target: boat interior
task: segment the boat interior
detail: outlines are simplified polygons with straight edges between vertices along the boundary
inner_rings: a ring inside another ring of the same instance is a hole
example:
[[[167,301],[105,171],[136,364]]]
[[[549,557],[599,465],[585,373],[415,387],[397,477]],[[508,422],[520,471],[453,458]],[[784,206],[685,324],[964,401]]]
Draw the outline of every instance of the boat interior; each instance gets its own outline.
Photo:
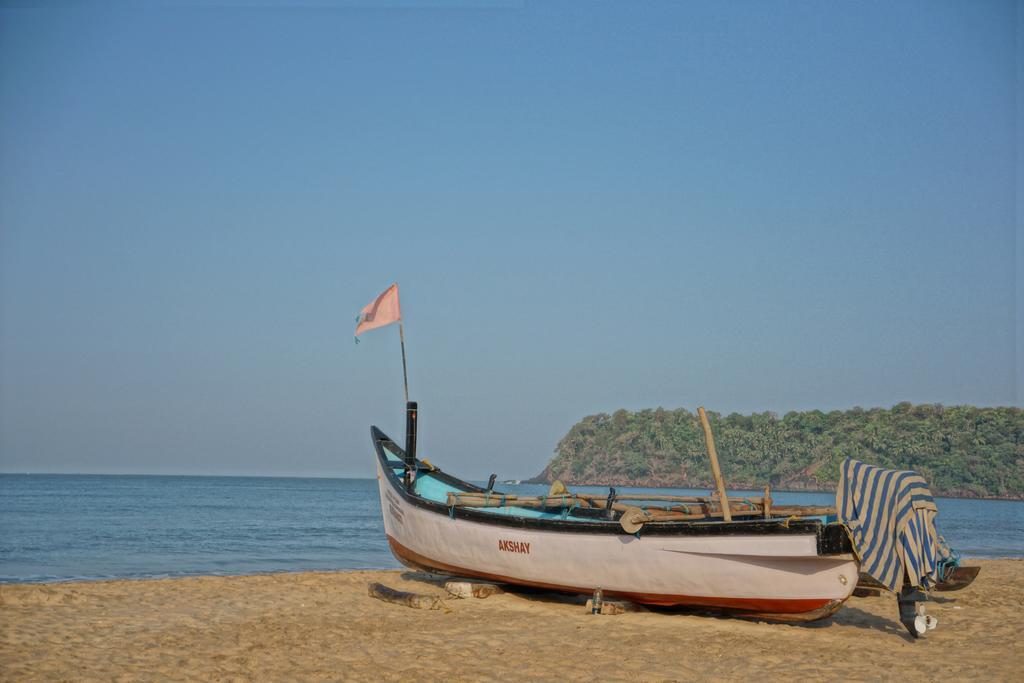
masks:
[[[630,511],[638,510],[651,517],[647,521],[710,521],[721,517],[721,506],[715,496],[672,496],[642,491],[618,491],[612,486],[605,492],[572,492],[557,483],[544,494],[519,494],[493,489],[494,475],[487,486],[480,486],[460,480],[442,471],[427,460],[416,459],[416,473],[410,486],[404,486],[407,492],[423,500],[449,507],[470,507],[480,513],[501,517],[588,522],[605,522],[619,520]],[[784,521],[792,517],[819,521],[824,525],[835,523],[836,517],[833,510],[807,506],[777,506],[765,515],[764,497],[745,497],[729,498],[733,518]],[[405,482],[407,466],[403,449],[386,437],[379,442],[388,457],[384,464],[391,475],[397,480]],[[628,506],[620,501],[630,501]]]

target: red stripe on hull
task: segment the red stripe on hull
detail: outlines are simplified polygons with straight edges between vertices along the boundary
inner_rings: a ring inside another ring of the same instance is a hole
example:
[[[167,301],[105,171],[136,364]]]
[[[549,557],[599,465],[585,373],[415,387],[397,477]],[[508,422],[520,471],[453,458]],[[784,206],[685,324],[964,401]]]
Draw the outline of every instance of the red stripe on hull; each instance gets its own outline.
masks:
[[[781,618],[791,617],[798,618],[802,615],[818,612],[809,618],[813,619],[825,617],[833,613],[841,606],[842,602],[829,599],[787,599],[710,597],[640,593],[605,590],[605,596],[622,598],[636,603],[659,606],[685,606],[718,608],[747,614],[765,616],[777,615]],[[393,553],[399,561],[413,568],[493,581],[570,593],[589,594],[595,589],[532,581],[502,575],[467,569],[428,558],[404,546],[388,534],[388,542]]]

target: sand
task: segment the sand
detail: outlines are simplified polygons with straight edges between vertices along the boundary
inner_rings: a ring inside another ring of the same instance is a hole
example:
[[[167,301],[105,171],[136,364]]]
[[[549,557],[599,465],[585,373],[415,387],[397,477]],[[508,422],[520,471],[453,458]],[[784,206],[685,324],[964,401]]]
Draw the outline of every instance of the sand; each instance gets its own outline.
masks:
[[[272,680],[403,680],[683,681],[715,675],[721,680],[753,677],[771,680],[797,676],[801,679],[1018,680],[1024,661],[1018,618],[1024,601],[1024,560],[971,561],[984,567],[974,585],[957,593],[938,593],[928,609],[940,622],[925,640],[912,642],[898,622],[895,597],[852,598],[836,616],[815,624],[791,625],[689,614],[642,611],[612,616],[589,615],[578,601],[543,595],[508,593],[481,599],[449,599],[439,611],[416,610],[371,599],[367,593],[367,582],[378,581],[399,589],[441,595],[444,589],[418,573],[398,571],[312,573],[0,586],[0,680]]]

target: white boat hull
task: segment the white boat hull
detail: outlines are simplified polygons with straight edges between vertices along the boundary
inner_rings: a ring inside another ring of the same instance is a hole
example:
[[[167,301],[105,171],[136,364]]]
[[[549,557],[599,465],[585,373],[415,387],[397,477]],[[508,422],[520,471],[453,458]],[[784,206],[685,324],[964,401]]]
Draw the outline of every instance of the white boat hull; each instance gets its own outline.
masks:
[[[817,618],[834,612],[850,596],[858,581],[858,564],[852,555],[818,555],[817,534],[634,535],[601,533],[575,533],[508,526],[451,517],[415,504],[406,498],[378,461],[378,478],[385,530],[393,553],[406,565],[437,572],[578,593],[589,593],[600,587],[605,595],[622,597],[642,604],[708,607],[788,618]]]

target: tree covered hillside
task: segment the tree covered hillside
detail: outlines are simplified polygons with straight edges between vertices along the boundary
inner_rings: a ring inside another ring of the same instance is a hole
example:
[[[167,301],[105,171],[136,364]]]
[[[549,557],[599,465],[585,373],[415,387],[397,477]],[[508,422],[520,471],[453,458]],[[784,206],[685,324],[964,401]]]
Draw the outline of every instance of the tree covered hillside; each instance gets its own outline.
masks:
[[[974,497],[1024,497],[1024,409],[1003,407],[989,408],[901,403],[889,409],[791,412],[780,418],[774,412],[749,415],[708,413],[728,488],[761,488],[766,482],[781,490],[833,490],[837,482],[839,464],[848,456],[888,468],[917,470],[929,481],[935,494]],[[558,479],[571,484],[698,487],[713,487],[702,431],[695,412],[659,409],[634,412],[622,411],[585,417],[557,444],[556,455],[536,481],[548,482]]]

